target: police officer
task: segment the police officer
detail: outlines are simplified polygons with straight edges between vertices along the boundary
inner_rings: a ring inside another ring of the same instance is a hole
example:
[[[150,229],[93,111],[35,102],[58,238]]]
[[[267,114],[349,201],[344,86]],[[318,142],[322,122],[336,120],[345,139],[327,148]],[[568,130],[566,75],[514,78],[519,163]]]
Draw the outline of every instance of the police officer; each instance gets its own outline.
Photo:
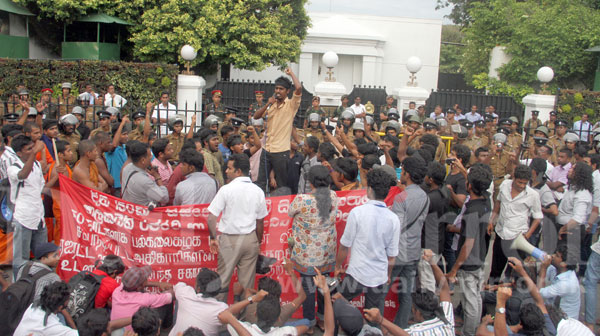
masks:
[[[61,85],[62,92],[54,102],[59,106],[59,116],[62,116],[68,113],[69,110],[72,109],[75,104],[75,97],[70,93],[72,88],[72,84],[66,82]]]
[[[205,109],[205,113],[206,112],[210,115],[214,114],[221,118],[225,115],[226,110],[225,106],[221,102],[223,94],[221,90],[213,90],[211,93],[212,99],[212,103],[207,104]]]
[[[219,125],[221,122],[221,120],[215,115],[209,115],[204,121],[203,125],[208,128],[216,132],[219,130]]]
[[[174,150],[172,158],[173,161],[179,161],[179,154],[186,138],[182,132],[184,124],[185,116],[180,114],[172,115],[167,119],[167,125],[171,133],[166,137]],[[195,125],[196,118],[194,113],[192,117],[192,125]],[[193,129],[190,129],[189,133],[193,133]]]
[[[304,138],[305,138],[309,136],[313,136],[317,138],[321,142],[323,142],[323,135],[322,131],[320,127],[321,117],[316,113],[311,113],[308,117],[308,127],[304,129]]]
[[[557,118],[557,112],[555,111],[550,111],[549,116],[550,114],[549,120],[545,121],[543,125],[547,127],[549,131],[549,135],[550,137],[554,135],[555,134],[555,130]]]
[[[254,119],[252,117],[256,111],[264,106],[265,104],[263,100],[264,96],[264,91],[255,91],[255,97],[256,101],[250,105],[249,112],[249,120],[250,120]]]
[[[367,141],[371,141],[378,145],[380,138],[380,137],[376,130],[377,130],[374,118],[370,115],[366,115],[364,118],[365,124],[365,133],[367,140]]]
[[[91,131],[90,136],[90,138],[93,138],[95,134],[96,134],[101,131],[111,134],[112,129],[110,119],[112,115],[111,113],[105,110],[101,110],[96,112],[97,117],[99,122],[99,127]]]
[[[348,109],[342,113],[340,117],[341,125],[343,129],[344,133],[346,133],[350,139],[351,136],[352,138],[353,130],[352,126],[353,126],[355,119],[355,117],[353,111],[349,109]]]
[[[487,147],[489,143],[489,139],[485,134],[485,130],[486,122],[481,119],[475,122],[475,130],[467,139],[463,144],[469,148],[473,153],[480,147]]]
[[[66,141],[70,144],[73,154],[71,161],[69,163],[72,167],[78,160],[78,147],[81,140],[81,135],[77,132],[76,127],[79,121],[78,121],[77,117],[72,114],[66,114],[59,119],[58,126],[59,132],[58,139]]]
[[[531,111],[531,118],[526,121],[525,121],[524,125],[523,125],[526,136],[526,138],[531,137],[531,135],[538,127],[542,125],[542,123],[540,119],[538,119],[539,112],[538,110],[535,110]]]
[[[436,121],[431,118],[426,118],[423,122],[423,126],[424,134],[430,134],[435,135],[438,139],[438,146],[435,153],[434,160],[439,161],[437,162],[443,163],[446,158],[446,148],[443,141],[441,137],[438,133],[439,129],[438,121],[442,120],[446,121],[443,118]],[[421,135],[418,140],[419,148],[421,144],[419,140],[423,137]]]
[[[505,146],[507,142],[507,137],[505,133],[507,131],[502,131],[494,135],[492,139],[492,156],[490,162],[490,166],[492,170],[494,181],[494,194],[493,201],[497,197],[500,184],[504,181],[505,176],[511,173],[511,161],[509,152],[507,152]]]
[[[146,114],[145,112],[140,110],[141,111],[137,111],[132,114],[133,125],[133,129],[129,134],[129,140],[134,140],[143,141],[143,131]]]
[[[511,132],[508,136],[507,143],[511,150],[516,152],[520,146],[523,142],[523,140],[522,135],[518,132],[519,122],[518,118],[514,116],[508,117],[511,122],[510,130]]]

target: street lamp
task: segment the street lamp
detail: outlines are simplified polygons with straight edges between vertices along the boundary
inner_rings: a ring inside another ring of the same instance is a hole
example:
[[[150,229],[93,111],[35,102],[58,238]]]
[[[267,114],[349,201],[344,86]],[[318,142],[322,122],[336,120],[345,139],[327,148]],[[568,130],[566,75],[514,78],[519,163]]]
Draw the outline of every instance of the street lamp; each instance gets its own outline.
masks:
[[[542,67],[538,70],[537,75],[538,80],[542,83],[541,88],[541,94],[550,94],[547,90],[548,86],[548,83],[552,80],[554,76],[554,72],[553,69],[547,66],[543,66],[545,67]]]
[[[196,58],[197,54],[196,50],[190,45],[185,45],[181,48],[180,53],[181,57],[185,60],[186,60],[186,69],[187,70],[183,71],[183,74],[187,75],[191,75],[195,74],[190,70],[190,62],[194,60]]]
[[[328,68],[327,72],[328,76],[325,80],[325,81],[330,82],[335,82],[335,78],[332,77],[333,73],[332,69],[337,65],[339,60],[338,56],[335,52],[331,51],[327,51],[322,57],[322,61],[324,65]]]
[[[407,86],[413,87],[417,87],[419,85],[416,81],[416,76],[415,74],[420,71],[422,67],[422,63],[419,57],[413,56],[408,59],[406,66],[407,70],[411,73],[410,78],[409,76],[410,80],[407,84]]]

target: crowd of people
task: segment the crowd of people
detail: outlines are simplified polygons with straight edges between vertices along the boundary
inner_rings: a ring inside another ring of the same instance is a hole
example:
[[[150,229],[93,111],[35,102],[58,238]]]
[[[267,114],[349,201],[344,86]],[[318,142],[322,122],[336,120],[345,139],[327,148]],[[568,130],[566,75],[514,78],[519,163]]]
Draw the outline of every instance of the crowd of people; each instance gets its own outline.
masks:
[[[517,117],[501,119],[490,105],[481,114],[475,104],[464,115],[460,106],[429,108],[411,103],[406,110],[395,108],[393,96],[380,109],[377,123],[357,96],[351,106],[346,95],[335,113],[325,113],[317,96],[306,113],[303,127],[294,127],[303,87],[289,67],[275,82],[275,93],[263,102],[264,92],[258,92],[246,121],[221,104],[222,92],[217,90],[202,116],[168,115],[174,108],[165,91],[158,106],[148,102],[144,110],[122,115],[116,106],[127,102],[113,91],[102,98],[86,87],[87,99],[102,100],[106,107],[96,112],[97,127],[91,131],[87,106],[76,106],[70,112],[44,98],[33,106],[26,96],[17,97],[21,111],[4,111],[0,181],[7,181],[14,210],[8,232],[0,235],[0,255],[6,255],[11,243],[13,279],[35,278],[35,296],[15,329],[15,335],[101,335],[109,332],[144,336],[169,331],[169,335],[298,335],[322,329],[325,334],[368,335],[592,335],[596,325],[596,289],[600,274],[600,244],[594,240],[600,203],[600,135],[594,132],[586,115],[571,128],[554,110],[543,123],[536,111],[521,125]],[[92,310],[79,317],[69,312],[70,287],[52,271],[59,264],[61,221],[59,174],[90,188],[151,208],[170,205],[208,204],[209,249],[219,257],[217,271],[202,268],[193,287],[183,283],[149,282],[150,265],[126,268],[120,256],[106,255],[92,272],[101,279]],[[289,259],[282,261],[296,295],[294,301],[281,303],[282,285],[275,279],[262,276],[254,286],[267,209],[266,196],[296,194],[287,211],[292,220]],[[365,189],[369,202],[351,209],[339,242],[335,223],[340,203],[336,191]],[[398,310],[393,321],[383,318],[390,292]],[[389,207],[384,201],[393,186],[402,189]],[[362,314],[350,301],[362,294],[365,302]],[[10,277],[0,277],[3,290],[10,288]],[[235,301],[231,306],[226,303],[231,287]],[[302,319],[290,318],[302,306]],[[63,94],[69,95],[69,85],[63,85]],[[230,282],[237,269],[237,283]],[[528,254],[536,247],[536,259]],[[581,281],[585,291],[581,305]],[[202,128],[194,127],[202,117]]]

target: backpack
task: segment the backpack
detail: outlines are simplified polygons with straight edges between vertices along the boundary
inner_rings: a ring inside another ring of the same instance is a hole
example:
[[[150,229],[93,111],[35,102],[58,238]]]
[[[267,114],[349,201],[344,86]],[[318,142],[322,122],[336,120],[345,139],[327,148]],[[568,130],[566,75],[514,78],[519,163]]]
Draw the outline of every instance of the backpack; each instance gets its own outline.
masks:
[[[21,277],[0,294],[0,324],[7,335],[11,335],[19,324],[24,313],[33,301],[35,294],[36,282],[42,277],[52,272],[52,271],[45,269],[40,270],[32,276],[29,272],[33,262],[29,262],[24,266]]]
[[[0,230],[5,234],[8,232],[12,231],[12,221],[14,209],[14,205],[10,199],[11,191],[11,186],[8,177],[0,180]],[[20,181],[18,184],[15,199],[18,197],[19,192],[20,188],[24,186],[24,181]],[[21,165],[17,163],[14,163],[13,166],[17,166],[18,168],[22,169]]]
[[[89,271],[81,271],[70,279],[68,283],[70,294],[70,298],[66,308],[74,320],[76,320],[94,308],[95,298],[100,286],[102,279],[106,276],[96,275]]]

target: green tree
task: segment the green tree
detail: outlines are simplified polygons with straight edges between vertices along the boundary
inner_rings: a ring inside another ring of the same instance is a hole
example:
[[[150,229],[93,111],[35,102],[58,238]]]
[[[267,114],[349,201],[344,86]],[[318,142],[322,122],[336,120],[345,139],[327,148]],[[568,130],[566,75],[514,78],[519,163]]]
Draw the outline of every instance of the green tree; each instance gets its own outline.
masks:
[[[467,80],[472,81],[476,78],[481,86],[482,74],[488,72],[490,52],[497,45],[505,46],[512,59],[499,69],[500,83],[496,83],[496,87],[505,87],[506,83],[522,88],[518,91],[523,91],[523,85],[531,87],[538,85],[536,75],[538,69],[542,66],[551,66],[555,73],[554,86],[569,87],[580,85],[591,87],[593,74],[596,64],[594,55],[583,50],[600,44],[600,12],[595,9],[596,1],[586,0],[492,0],[474,3],[469,12],[473,22],[464,29],[466,45],[463,66]]]
[[[442,42],[440,50],[440,73],[461,73],[461,64],[463,57],[463,53],[464,45],[462,44],[463,40],[463,35],[460,29],[460,26],[454,25],[444,25],[442,28],[441,40]]]
[[[134,23],[129,29],[129,41],[132,45],[132,53],[134,60],[167,62],[171,63],[182,61],[179,57],[179,49],[185,44],[190,44],[196,48],[198,56],[192,64],[208,67],[220,64],[233,64],[238,68],[245,69],[260,70],[271,64],[282,65],[296,60],[299,55],[301,43],[305,36],[310,22],[304,7],[306,0],[115,0],[88,0],[84,1],[62,0],[15,0],[38,14],[38,19],[71,22],[79,16],[100,11]]]
[[[480,2],[483,0],[437,0],[437,4],[436,9],[446,8],[452,6],[451,13],[447,17],[455,24],[462,26],[467,26],[471,23],[472,18],[469,12],[475,2]]]

